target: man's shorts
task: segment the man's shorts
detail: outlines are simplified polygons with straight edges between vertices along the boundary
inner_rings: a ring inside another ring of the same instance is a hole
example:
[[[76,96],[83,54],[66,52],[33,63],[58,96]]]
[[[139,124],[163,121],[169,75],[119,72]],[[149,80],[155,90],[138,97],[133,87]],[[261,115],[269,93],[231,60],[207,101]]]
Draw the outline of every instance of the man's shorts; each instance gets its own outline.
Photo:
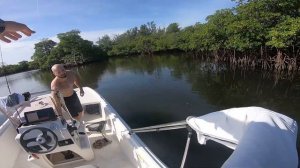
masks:
[[[72,117],[76,117],[80,114],[79,113],[83,111],[83,110],[82,106],[77,95],[74,90],[72,95],[68,97],[64,97],[64,100],[67,107]]]

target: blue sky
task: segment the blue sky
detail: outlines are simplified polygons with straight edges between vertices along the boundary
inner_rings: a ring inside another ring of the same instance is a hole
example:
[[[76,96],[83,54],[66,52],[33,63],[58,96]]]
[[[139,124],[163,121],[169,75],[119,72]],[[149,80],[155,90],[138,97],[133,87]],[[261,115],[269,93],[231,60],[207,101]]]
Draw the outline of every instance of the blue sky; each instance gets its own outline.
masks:
[[[167,27],[170,23],[177,22],[182,27],[192,25],[198,22],[205,22],[206,16],[213,14],[217,9],[230,8],[236,4],[230,0],[84,0],[0,0],[0,18],[4,20],[12,20],[27,24],[31,28],[37,32],[32,37],[24,37],[19,41],[8,44],[0,42],[5,64],[15,64],[23,60],[29,61],[34,51],[34,44],[45,38],[49,38],[57,41],[56,35],[74,29],[80,29],[82,38],[95,41],[100,37],[106,34],[111,35],[119,34],[130,28],[152,21],[154,21],[158,27]]]

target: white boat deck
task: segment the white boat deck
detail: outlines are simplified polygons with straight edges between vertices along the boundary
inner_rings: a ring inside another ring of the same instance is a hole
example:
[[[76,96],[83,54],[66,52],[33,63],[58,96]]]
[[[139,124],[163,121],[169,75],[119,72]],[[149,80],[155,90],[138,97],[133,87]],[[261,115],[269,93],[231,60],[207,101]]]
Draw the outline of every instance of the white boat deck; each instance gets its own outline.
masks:
[[[92,165],[95,167],[99,167],[99,168],[103,167],[108,168],[115,168],[117,167],[130,168],[134,167],[128,158],[123,152],[120,147],[118,141],[115,136],[107,136],[108,140],[109,138],[113,142],[104,147],[100,149],[93,149],[93,150],[95,154],[95,158],[91,161],[82,161],[66,165],[62,165],[57,167],[60,168],[70,168],[82,166],[87,165]],[[99,134],[95,136],[95,134],[93,135],[88,136],[93,144],[95,140],[102,138],[100,137],[103,137]]]
[[[68,162],[67,164],[64,163],[58,164],[54,167],[56,168],[74,168],[78,167],[82,168],[87,167],[94,168],[92,167],[102,168],[100,167],[111,168],[121,167],[124,168],[131,168],[135,167],[130,161],[128,157],[126,155],[121,149],[119,142],[114,134],[106,135],[105,135],[108,139],[112,141],[111,143],[99,149],[94,149],[93,147],[94,154],[95,152],[95,157],[93,160],[89,161],[85,161],[82,159],[73,159],[72,163]],[[25,152],[21,149],[19,153],[15,163],[14,168],[39,168],[39,167],[27,161],[28,155],[29,154]],[[93,132],[92,134],[88,136],[91,143],[92,144],[97,140],[103,138],[102,134],[100,133],[95,133]]]
[[[85,88],[85,96],[79,98],[84,110],[90,113],[98,113],[96,114],[91,114],[85,113],[82,119],[86,125],[96,123],[104,120],[106,121],[105,130],[102,130],[106,138],[112,142],[98,149],[95,149],[92,144],[96,141],[104,138],[100,132],[90,132],[85,128],[86,135],[80,135],[76,133],[73,135],[66,130],[66,125],[62,124],[60,119],[56,119],[51,121],[40,122],[38,127],[34,125],[20,127],[18,130],[23,129],[22,131],[32,129],[28,127],[37,128],[41,127],[55,130],[56,134],[60,138],[59,142],[64,144],[59,145],[53,150],[45,154],[41,153],[36,155],[40,158],[35,158],[25,151],[21,146],[19,142],[21,133],[17,134],[14,127],[8,121],[0,130],[0,149],[4,151],[0,154],[0,167],[15,168],[53,168],[116,168],[120,167],[124,168],[141,167],[166,167],[143,143],[134,133],[131,137],[128,133],[129,128],[127,125],[109,104],[93,90],[89,88]],[[39,96],[31,101],[31,105],[20,110],[20,114],[21,118],[24,117],[24,113],[33,111],[34,110],[43,109],[54,106],[48,94],[43,96]],[[66,160],[65,156],[68,151],[72,151],[74,156]],[[64,117],[68,122],[70,118],[65,111]],[[79,126],[77,131],[82,132],[84,127]],[[69,144],[69,140],[74,143]],[[25,135],[29,137],[32,135]]]
[[[109,125],[110,124],[106,124],[106,132],[105,136],[113,142],[99,149],[92,148],[95,155],[94,159],[90,161],[86,161],[83,159],[75,156],[74,158],[65,161],[63,154],[59,154],[55,156],[54,162],[57,162],[54,167],[57,168],[91,167],[96,167],[115,168],[117,167],[130,168],[134,167],[129,159],[123,151],[117,138],[115,135],[111,133],[111,129]],[[27,161],[29,155],[21,149],[19,153],[15,163],[14,168],[39,168],[38,166]],[[83,120],[87,123],[94,123],[103,120],[100,115],[84,113]],[[103,138],[102,134],[97,132],[89,132],[86,128],[86,132],[92,145],[96,140]],[[51,101],[43,100],[51,106]],[[87,99],[80,100],[85,104]],[[67,120],[69,116],[64,114],[64,115]],[[88,104],[90,104],[91,100]],[[93,101],[96,102],[96,100]]]

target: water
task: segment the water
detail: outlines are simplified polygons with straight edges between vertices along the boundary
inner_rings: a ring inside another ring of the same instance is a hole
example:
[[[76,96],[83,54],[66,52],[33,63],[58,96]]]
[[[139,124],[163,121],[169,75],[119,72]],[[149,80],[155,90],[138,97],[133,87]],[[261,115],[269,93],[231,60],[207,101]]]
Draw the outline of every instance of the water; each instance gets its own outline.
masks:
[[[226,66],[219,66],[209,63],[204,63],[190,58],[173,56],[161,56],[152,58],[142,57],[133,57],[113,59],[104,63],[95,63],[72,69],[80,75],[83,86],[88,86],[94,89],[106,98],[131,128],[135,128],[163,123],[183,120],[188,116],[200,116],[215,111],[232,107],[251,106],[261,106],[285,114],[299,121],[300,115],[298,112],[300,109],[300,79],[297,75],[293,79],[287,78],[277,80],[277,76],[272,73],[261,72],[249,70],[250,71],[227,70]],[[158,157],[170,167],[179,167],[180,165],[187,137],[187,130],[168,131],[155,133],[142,133],[138,134],[141,138]],[[229,156],[233,152],[229,149],[213,142],[208,142],[206,146],[201,146],[197,143],[196,135],[193,135],[185,167],[220,167]],[[8,76],[9,84],[13,92],[38,92],[50,89],[50,83],[53,77],[50,72],[31,71]],[[8,94],[4,78],[0,78],[0,96],[4,96]]]

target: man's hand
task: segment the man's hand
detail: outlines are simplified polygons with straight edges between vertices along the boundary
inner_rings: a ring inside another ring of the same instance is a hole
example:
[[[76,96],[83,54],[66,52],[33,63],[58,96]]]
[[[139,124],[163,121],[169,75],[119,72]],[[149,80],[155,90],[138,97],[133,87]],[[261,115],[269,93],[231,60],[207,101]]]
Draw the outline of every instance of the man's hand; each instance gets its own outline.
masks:
[[[83,97],[84,95],[84,90],[82,89],[80,89],[80,96]]]
[[[24,24],[18,23],[19,22],[9,21],[5,21],[4,23],[5,29],[0,35],[0,40],[4,41],[5,42],[10,43],[12,39],[13,40],[17,40],[22,37],[18,32],[21,32],[27,36],[31,36],[35,32],[29,28]]]
[[[62,125],[65,125],[66,121],[62,115],[59,115],[58,117],[61,121]]]

